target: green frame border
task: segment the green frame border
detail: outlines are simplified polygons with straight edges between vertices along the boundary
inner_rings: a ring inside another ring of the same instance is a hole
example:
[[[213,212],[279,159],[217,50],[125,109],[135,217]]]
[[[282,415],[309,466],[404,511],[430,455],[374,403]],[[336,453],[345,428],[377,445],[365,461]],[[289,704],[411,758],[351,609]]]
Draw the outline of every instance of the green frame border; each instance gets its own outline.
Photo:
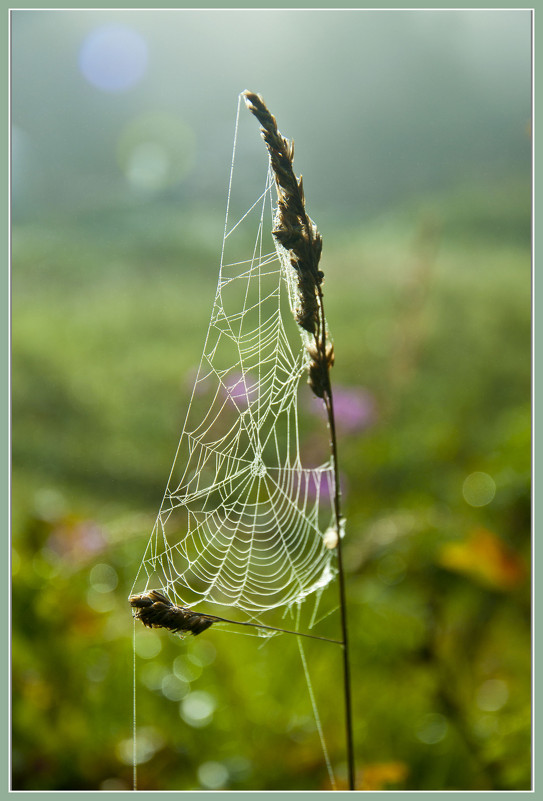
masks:
[[[405,10],[532,10],[532,49],[536,50],[536,14],[533,6],[496,5],[490,2],[466,3],[454,7],[446,4],[439,6],[429,2],[419,2],[416,6],[398,1],[393,6],[382,3],[374,3],[365,7],[351,1],[343,2],[340,8],[334,8],[329,4],[316,5],[306,0],[293,4],[281,0],[272,4],[238,0],[235,4],[215,2],[213,6],[205,3],[189,3],[181,5],[170,0],[163,0],[157,9],[146,5],[137,6],[122,0],[108,8],[101,3],[87,4],[77,7],[65,2],[52,7],[42,2],[27,6],[6,6],[1,18],[4,53],[5,77],[2,86],[5,97],[4,108],[9,112],[9,96],[10,29],[11,11],[24,10],[140,10],[159,11],[163,9],[220,10],[331,10],[339,13],[343,10],[387,10],[391,12]],[[9,326],[10,304],[10,232],[9,192],[2,196],[2,210],[6,225],[6,250],[8,254],[8,265],[0,291],[6,318],[2,335],[5,339],[5,347],[1,352],[7,391],[2,393],[1,403],[7,424],[4,436],[8,457],[5,466],[6,476],[4,509],[9,510],[10,484],[10,332]],[[56,791],[9,791],[10,775],[11,706],[10,695],[10,619],[6,616],[5,625],[7,638],[6,659],[0,667],[0,675],[8,686],[6,709],[7,727],[5,733],[6,774],[0,792],[0,799],[13,795],[38,798],[44,793]],[[299,796],[322,798],[336,796],[334,792],[292,791],[276,792],[260,791],[181,791],[185,798],[195,801],[203,796],[214,801],[228,795],[241,795],[251,801],[264,797],[270,801],[292,801]],[[395,797],[420,794],[429,800],[444,795],[452,801],[465,801],[483,796],[488,799],[503,798],[504,793],[496,791],[382,791],[363,793],[365,799],[377,799],[383,794]],[[62,791],[62,798],[81,797],[101,799],[119,797],[119,792],[112,793],[100,791],[70,792]],[[534,790],[505,792],[508,797],[536,795],[535,765],[537,757],[536,742],[534,737],[532,758]],[[535,314],[538,301],[535,283],[535,260],[533,260],[533,343],[534,352],[539,335],[535,325]],[[7,604],[10,608],[10,544],[8,515],[7,526],[8,553],[6,561],[8,574],[6,583],[8,590]],[[533,366],[533,418],[535,423],[535,399],[539,382],[534,355]],[[5,125],[1,132],[3,151],[9,154],[9,125]],[[164,792],[138,792],[138,798],[149,800]],[[533,450],[533,465],[541,447],[534,431]],[[5,177],[4,186],[9,187],[9,157],[4,163]],[[534,202],[538,173],[536,161],[533,175],[534,185]],[[534,719],[541,702],[533,703]],[[537,517],[534,507],[533,530],[535,534]],[[534,240],[538,219],[533,219]],[[536,485],[534,481],[533,498],[536,494]],[[340,795],[346,795],[349,791],[340,791]],[[536,610],[534,593],[534,615]],[[535,568],[533,578],[535,588]],[[536,651],[534,641],[534,659]]]

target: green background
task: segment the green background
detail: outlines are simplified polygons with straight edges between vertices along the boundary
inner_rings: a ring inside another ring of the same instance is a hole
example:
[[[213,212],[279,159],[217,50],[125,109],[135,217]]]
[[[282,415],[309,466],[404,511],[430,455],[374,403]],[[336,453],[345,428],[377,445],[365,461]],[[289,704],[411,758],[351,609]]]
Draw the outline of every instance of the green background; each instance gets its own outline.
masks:
[[[477,121],[479,148],[453,137],[444,141],[444,118],[462,130],[449,106],[412,105],[407,94],[400,127],[382,144],[378,118],[362,164],[352,135],[342,153],[334,149],[330,130],[342,135],[350,125],[340,117],[353,103],[345,87],[320,105],[301,105],[298,90],[258,73],[260,85],[217,90],[221,107],[212,123],[229,150],[237,91],[246,87],[262,90],[284,133],[297,139],[296,167],[304,173],[309,209],[324,236],[327,310],[336,345],[337,387],[366,392],[375,402],[376,418],[339,441],[344,474],[357,762],[367,789],[528,789],[530,780],[530,589],[530,142],[515,86],[529,102],[529,74],[524,66],[511,86],[496,85],[482,108],[473,100],[469,120]],[[42,87],[32,88],[40,56],[39,40],[13,39],[13,122],[40,139],[21,162],[35,171],[13,203],[13,474],[13,789],[130,789],[131,769],[122,759],[131,724],[132,628],[125,601],[161,496],[190,388],[186,375],[198,362],[214,290],[228,160],[208,165],[218,146],[196,136],[191,157],[200,165],[176,184],[137,194],[115,156],[122,127],[118,102],[85,85],[73,65],[69,85],[96,128],[72,129],[76,115],[60,76],[45,65],[62,65],[62,26],[50,26],[59,38],[51,59],[43,61]],[[212,633],[186,642],[142,632],[137,710],[152,756],[139,767],[139,789],[202,789],[208,763],[222,764],[226,789],[326,789],[326,776],[295,644],[282,640],[258,651],[253,640]],[[310,648],[312,675],[334,764],[341,778],[343,756],[339,667],[326,649]],[[216,709],[208,726],[192,727],[179,714],[180,702],[165,696],[163,679],[184,655],[176,673],[193,668],[190,692],[212,696]],[[470,506],[461,490],[467,477],[480,471],[490,477],[496,493],[484,506]],[[214,85],[212,69],[206,85],[182,101],[176,112],[191,113]],[[528,65],[529,24],[516,44],[517,62]],[[148,111],[150,101],[132,89],[130,114]],[[36,115],[35,99],[45,90],[50,116]],[[326,133],[327,148],[319,144],[319,122],[339,119]],[[416,143],[440,120],[424,151]],[[316,12],[307,12],[308,53]],[[302,66],[294,49],[287,50],[291,69]],[[395,103],[402,96],[386,82]],[[364,185],[370,167],[378,178]],[[422,178],[420,164],[435,165]],[[262,156],[256,134],[254,159]],[[365,80],[381,86],[377,73]],[[443,62],[433,42],[435,64]]]

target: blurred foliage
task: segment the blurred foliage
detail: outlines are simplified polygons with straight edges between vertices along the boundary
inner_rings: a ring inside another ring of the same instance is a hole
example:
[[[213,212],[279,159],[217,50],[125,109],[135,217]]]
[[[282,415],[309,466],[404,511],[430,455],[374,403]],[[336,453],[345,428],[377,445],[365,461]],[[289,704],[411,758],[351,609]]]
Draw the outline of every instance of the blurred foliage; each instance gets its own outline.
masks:
[[[136,651],[138,789],[308,790],[330,788],[296,640],[285,635],[268,641],[214,629],[183,641],[169,634],[133,627],[127,600],[164,488],[201,351],[214,293],[221,224],[203,217],[177,219],[178,209],[158,205],[62,226],[17,225],[13,233],[13,505],[13,790],[129,790],[132,785],[133,637]],[[530,290],[529,186],[514,185],[432,198],[354,229],[323,232],[326,305],[336,347],[335,387],[371,398],[371,414],[345,421],[339,445],[344,488],[357,782],[365,790],[526,790],[531,782],[530,613]],[[340,653],[332,644],[309,642],[304,649],[330,755],[341,788],[346,780]]]

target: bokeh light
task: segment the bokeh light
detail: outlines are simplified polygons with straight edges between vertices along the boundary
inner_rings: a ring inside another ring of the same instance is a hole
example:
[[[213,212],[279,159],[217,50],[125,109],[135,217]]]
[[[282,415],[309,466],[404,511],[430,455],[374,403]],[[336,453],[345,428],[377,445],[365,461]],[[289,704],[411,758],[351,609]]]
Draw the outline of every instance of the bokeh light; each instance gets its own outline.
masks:
[[[51,521],[57,520],[65,513],[67,506],[66,500],[62,493],[57,489],[47,487],[43,487],[35,491],[34,500],[34,506],[39,517],[44,520]]]
[[[470,505],[474,507],[481,507],[487,505],[493,500],[496,490],[496,484],[492,477],[486,473],[477,471],[467,476],[464,481],[462,490],[465,501]]]
[[[203,788],[210,790],[223,788],[229,779],[229,773],[227,768],[223,763],[212,761],[208,761],[200,765],[198,769],[198,779]]]
[[[211,722],[216,705],[215,699],[208,692],[202,691],[194,691],[184,698],[180,706],[180,713],[185,722],[196,728],[204,727]]]
[[[151,659],[158,655],[162,647],[162,643],[161,639],[155,631],[138,631],[136,634],[135,649],[139,657],[146,659]]]
[[[133,738],[127,738],[120,741],[117,745],[117,756],[120,761],[126,765],[139,764],[145,763],[153,757],[155,753],[163,747],[164,743],[164,739],[159,730],[151,726],[138,728],[135,744]]]
[[[103,563],[95,564],[90,573],[89,580],[94,590],[100,593],[108,593],[116,588],[118,581],[118,576],[116,571],[111,565]]]
[[[157,113],[148,113],[137,117],[129,122],[120,135],[117,150],[118,162],[129,184],[136,190],[153,193],[175,185],[183,180],[192,167],[195,148],[195,137],[193,131],[179,118],[173,114]]]
[[[201,668],[209,665],[213,663],[216,657],[216,650],[214,646],[210,641],[194,641],[192,649],[187,655],[188,661],[194,665]]]
[[[194,662],[183,655],[179,655],[174,661],[173,666],[173,672],[178,679],[185,682],[191,682],[196,680],[202,673],[202,666],[194,663]]]
[[[448,729],[448,723],[446,718],[440,713],[429,713],[423,717],[416,729],[416,737],[422,742],[429,745],[433,745],[442,741],[446,736]]]
[[[107,24],[95,29],[88,34],[84,41],[79,54],[79,67],[86,80],[95,87],[108,92],[122,92],[137,84],[146,72],[148,60],[148,51],[146,42],[140,34],[128,26],[120,24]]]
[[[140,673],[143,684],[148,688],[152,690],[162,690],[162,685],[164,680],[168,674],[168,669],[161,664],[156,662],[149,662],[142,666]]]
[[[97,613],[101,614],[109,612],[115,608],[115,599],[112,593],[103,593],[94,589],[92,586],[87,592],[86,598],[88,606]]]
[[[486,712],[496,712],[504,706],[509,697],[509,693],[507,685],[502,679],[489,679],[482,683],[478,689],[476,699],[478,708]]]
[[[190,685],[176,676],[172,673],[168,673],[164,677],[161,683],[161,690],[163,695],[171,701],[179,701],[186,696],[190,689]]]

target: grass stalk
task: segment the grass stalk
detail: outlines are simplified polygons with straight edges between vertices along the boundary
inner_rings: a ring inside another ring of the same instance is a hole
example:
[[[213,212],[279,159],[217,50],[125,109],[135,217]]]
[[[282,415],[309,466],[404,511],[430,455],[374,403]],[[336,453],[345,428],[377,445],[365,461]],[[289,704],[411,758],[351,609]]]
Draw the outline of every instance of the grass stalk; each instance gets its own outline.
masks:
[[[139,620],[146,626],[152,628],[163,628],[182,635],[187,634],[198,635],[216,623],[225,623],[290,634],[303,637],[340,644],[341,641],[322,636],[246,621],[238,621],[200,612],[173,604],[167,597],[157,590],[151,590],[140,594],[130,596],[129,601],[133,610],[133,617]]]
[[[345,580],[341,540],[341,501],[337,447],[337,438],[330,370],[334,362],[334,351],[327,332],[322,289],[323,273],[319,268],[323,240],[317,228],[306,212],[302,178],[296,178],[292,167],[294,151],[293,143],[283,137],[278,130],[276,121],[259,95],[246,91],[242,94],[248,108],[261,124],[261,134],[267,146],[276,183],[278,202],[273,235],[294,273],[297,285],[298,301],[294,314],[296,321],[306,334],[308,358],[309,384],[314,394],[323,400],[327,412],[334,477],[334,495],[333,504],[337,538],[336,544],[342,640],[345,718],[349,789],[355,790],[355,772],[352,715],[352,706]]]

